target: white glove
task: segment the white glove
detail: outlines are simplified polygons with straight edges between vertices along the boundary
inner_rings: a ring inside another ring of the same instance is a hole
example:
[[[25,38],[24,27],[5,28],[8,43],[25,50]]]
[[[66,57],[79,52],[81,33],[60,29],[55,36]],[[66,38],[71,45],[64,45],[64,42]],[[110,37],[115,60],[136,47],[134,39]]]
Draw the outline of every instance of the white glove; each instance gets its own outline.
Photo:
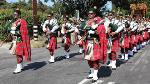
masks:
[[[10,31],[10,33],[15,34],[15,31]]]
[[[49,29],[47,28],[43,28],[44,33],[45,32],[49,31]]]
[[[79,32],[78,28],[75,28],[75,32],[79,33]]]
[[[16,27],[11,27],[11,30],[15,31],[16,29]]]
[[[90,26],[94,29],[96,29],[98,26],[98,24],[97,24]]]
[[[95,32],[96,31],[89,30],[88,33],[90,34],[94,34]]]

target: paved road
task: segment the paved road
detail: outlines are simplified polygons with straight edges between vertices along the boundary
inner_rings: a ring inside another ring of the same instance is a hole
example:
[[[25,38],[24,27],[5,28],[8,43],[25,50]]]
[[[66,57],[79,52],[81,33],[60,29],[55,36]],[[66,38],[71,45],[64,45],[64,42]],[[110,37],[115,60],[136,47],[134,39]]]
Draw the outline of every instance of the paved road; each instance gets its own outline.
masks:
[[[30,63],[26,63],[24,64],[24,68],[25,70],[21,73],[13,75],[12,73],[15,68],[16,64],[16,60],[14,56],[9,55],[8,48],[6,47],[0,47],[0,84],[91,84],[91,80],[89,80],[85,79],[89,72],[89,68],[87,64],[83,59],[83,55],[78,55],[77,50],[78,52],[78,47],[76,46],[72,46],[71,49],[71,58],[69,59],[65,59],[64,54],[63,48],[61,48],[57,49],[56,54],[56,62],[50,65],[47,61],[49,57],[49,55],[48,51],[44,48],[32,49],[32,62]],[[99,77],[100,77],[96,84],[150,84],[150,66],[149,64],[150,60],[150,56],[149,54],[150,50],[150,46],[148,46],[141,50],[133,57],[126,63],[121,62],[123,61],[118,61],[118,66],[117,70],[111,71],[112,70],[104,65],[103,64],[99,72]]]

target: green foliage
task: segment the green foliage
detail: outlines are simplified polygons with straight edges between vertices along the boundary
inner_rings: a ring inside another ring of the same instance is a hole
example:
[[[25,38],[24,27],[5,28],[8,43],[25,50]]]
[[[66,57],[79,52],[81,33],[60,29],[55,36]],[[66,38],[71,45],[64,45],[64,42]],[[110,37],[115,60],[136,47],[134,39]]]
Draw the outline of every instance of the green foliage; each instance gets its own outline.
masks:
[[[16,3],[11,3],[13,4],[6,3],[2,5],[0,5],[0,40],[4,40],[7,36],[9,32],[8,31],[10,27],[6,26],[8,21],[8,20],[12,20],[13,19],[12,15],[15,8],[19,7],[21,10],[21,17],[25,19],[27,21],[28,25],[29,34],[32,38],[33,32],[33,28],[32,30],[33,25],[32,10],[32,4],[30,3],[26,4],[28,3],[22,2],[18,2]],[[39,25],[38,23],[39,29],[39,34],[42,35],[43,31],[42,33],[41,23],[43,23],[45,19],[45,18],[47,15],[51,10],[50,8],[47,7],[49,6],[38,4],[38,10],[37,15],[38,21]],[[32,0],[28,0],[30,1]]]
[[[45,2],[52,1],[54,3],[53,7],[48,7],[48,6],[43,4],[42,2],[38,3],[37,8],[38,6],[37,19],[38,17],[39,34],[42,34],[41,22],[42,23],[44,22],[46,17],[48,13],[54,13],[54,15],[58,20],[59,23],[63,22],[62,21],[62,15],[74,16],[76,8],[77,9],[80,11],[80,16],[85,16],[87,11],[90,7],[97,6],[98,10],[101,6],[103,6],[105,2],[104,1],[106,0],[44,0]],[[4,27],[5,26],[7,21],[10,20],[12,20],[12,14],[14,9],[18,7],[21,9],[22,17],[27,21],[28,25],[29,33],[31,37],[33,34],[32,28],[33,24],[32,11],[32,0],[28,0],[28,3],[26,3],[23,1],[15,3],[8,3],[4,2],[0,3],[0,40],[5,38],[7,34],[6,33],[8,28]],[[118,12],[124,14],[128,14],[130,13],[129,6],[132,3],[136,3],[134,2],[138,1],[147,3],[148,7],[148,8],[150,8],[150,1],[148,0],[112,0],[113,4],[113,10],[114,12]],[[147,17],[150,17],[150,9],[149,9],[148,9]],[[87,2],[87,4],[84,3]]]
[[[6,38],[9,32],[12,22],[12,20],[7,20],[5,24],[1,24],[0,27],[0,39],[3,40]]]

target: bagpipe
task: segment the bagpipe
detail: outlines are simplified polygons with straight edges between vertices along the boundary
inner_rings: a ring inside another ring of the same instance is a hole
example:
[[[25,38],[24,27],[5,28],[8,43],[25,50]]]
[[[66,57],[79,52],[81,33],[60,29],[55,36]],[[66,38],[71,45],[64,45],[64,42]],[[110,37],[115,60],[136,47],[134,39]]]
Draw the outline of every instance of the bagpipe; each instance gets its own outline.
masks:
[[[71,26],[69,27],[68,25],[64,25],[64,27],[63,25],[61,31],[62,43],[63,43],[62,46],[64,47],[67,42],[67,38],[70,38],[71,33],[75,32],[73,31],[68,31],[71,30]]]
[[[108,40],[107,49],[107,53],[111,53],[112,49],[112,41],[119,36],[117,35],[119,34],[116,34],[112,36],[111,33],[116,31],[118,29],[118,25],[116,24],[110,23],[109,26],[110,30],[111,31],[107,32]]]
[[[20,23],[16,24],[16,26],[12,27],[11,28],[10,33],[12,34],[12,38],[13,38],[12,42],[9,48],[10,54],[15,55],[16,45],[17,42],[21,42],[22,40],[20,30],[21,24]],[[15,24],[15,23],[14,22],[14,24]]]
[[[104,21],[106,20],[101,20],[100,22],[96,24],[95,20],[92,24],[92,26],[88,26],[87,22],[84,27],[83,25],[83,28],[80,28],[83,30],[81,30],[83,34],[84,32],[84,34],[81,38],[80,40],[79,38],[79,42],[78,40],[77,44],[81,41],[85,41],[89,35],[89,39],[91,37],[96,37],[97,39],[98,35],[98,31],[97,33],[96,29],[99,25],[104,24]]]
[[[54,26],[48,23],[45,25],[46,30],[45,35],[45,36],[47,39],[45,41],[46,46],[47,44],[46,48],[48,48],[49,40],[50,42],[50,38],[53,34],[53,36],[57,34],[53,32],[50,32]]]
[[[45,25],[46,30],[47,30],[46,35],[48,38],[48,36],[56,34],[56,32],[50,32],[53,28],[54,26],[48,23],[48,24]]]

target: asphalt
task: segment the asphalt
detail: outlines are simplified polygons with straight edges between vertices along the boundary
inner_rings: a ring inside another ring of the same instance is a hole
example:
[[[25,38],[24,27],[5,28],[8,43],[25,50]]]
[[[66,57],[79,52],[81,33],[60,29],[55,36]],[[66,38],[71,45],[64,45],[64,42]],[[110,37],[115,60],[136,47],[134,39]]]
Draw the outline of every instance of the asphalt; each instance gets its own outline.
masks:
[[[86,61],[83,58],[83,53],[82,55],[78,54],[78,50],[79,50],[78,46],[71,46],[71,50],[70,54],[71,58],[69,59],[65,59],[64,55],[65,55],[64,51],[62,47],[57,49],[55,53],[55,58],[56,62],[51,64],[50,65],[47,61],[49,58],[49,53],[47,49],[45,48],[32,48],[32,61],[30,62],[24,62],[24,71],[18,74],[14,74],[12,73],[16,66],[16,61],[15,56],[10,55],[9,53],[8,46],[10,45],[5,45],[2,47],[0,47],[0,84],[92,84],[91,80],[87,80],[86,77],[87,76],[89,72],[89,68]],[[117,62],[117,68],[116,70],[112,70],[108,67],[103,64],[99,70],[98,77],[99,75],[99,79],[96,84],[150,84],[150,64],[149,66],[150,60],[150,53],[149,55],[150,50],[150,46],[148,44],[146,47],[139,51],[134,56],[130,58],[128,62],[124,62],[119,60]]]

